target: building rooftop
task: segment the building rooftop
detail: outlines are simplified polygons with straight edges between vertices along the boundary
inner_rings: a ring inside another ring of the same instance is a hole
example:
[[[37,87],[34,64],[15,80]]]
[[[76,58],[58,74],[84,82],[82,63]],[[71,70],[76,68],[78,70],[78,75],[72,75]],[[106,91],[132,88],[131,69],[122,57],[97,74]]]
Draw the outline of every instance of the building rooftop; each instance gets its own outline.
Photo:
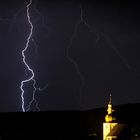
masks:
[[[126,125],[124,124],[118,124],[115,126],[114,127],[107,136],[119,136],[124,129]]]

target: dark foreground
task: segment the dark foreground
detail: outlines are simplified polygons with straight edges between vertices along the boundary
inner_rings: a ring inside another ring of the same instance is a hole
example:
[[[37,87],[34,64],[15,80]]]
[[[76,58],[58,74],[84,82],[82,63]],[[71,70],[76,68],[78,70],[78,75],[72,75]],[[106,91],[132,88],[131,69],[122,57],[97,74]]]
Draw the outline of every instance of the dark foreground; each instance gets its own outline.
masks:
[[[55,111],[57,112],[42,112],[18,113],[1,113],[0,116],[0,131],[1,139],[12,139],[17,140],[15,139],[22,140],[32,140],[30,139],[39,140],[45,140],[43,139],[49,140],[53,139],[62,140],[71,140],[75,138],[76,139],[82,140],[83,139],[85,134],[84,119],[84,112],[77,112],[69,111],[59,112]]]
[[[36,112],[30,112],[24,113],[20,112],[10,113],[0,113],[0,140],[12,140],[10,139],[19,140],[54,140],[52,139],[59,140],[74,140],[72,139],[81,140],[102,140],[102,123],[104,122],[104,118],[106,114],[106,108],[98,108],[100,109],[96,109],[87,111],[58,111]],[[140,114],[139,116],[140,108],[140,104],[126,104],[128,105],[123,105],[117,106],[114,108],[116,113],[115,113],[117,120],[118,123],[124,123],[129,125],[130,129],[135,127],[136,125],[137,130],[137,134],[140,135]]]

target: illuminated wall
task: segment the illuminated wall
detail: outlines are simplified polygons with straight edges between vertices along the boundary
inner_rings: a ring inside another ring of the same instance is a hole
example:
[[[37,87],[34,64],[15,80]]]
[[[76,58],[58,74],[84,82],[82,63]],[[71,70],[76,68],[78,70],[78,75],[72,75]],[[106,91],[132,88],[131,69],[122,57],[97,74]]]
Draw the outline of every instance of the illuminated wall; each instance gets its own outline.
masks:
[[[103,123],[103,140],[106,140],[106,136],[108,135],[115,125],[119,124],[117,123]]]

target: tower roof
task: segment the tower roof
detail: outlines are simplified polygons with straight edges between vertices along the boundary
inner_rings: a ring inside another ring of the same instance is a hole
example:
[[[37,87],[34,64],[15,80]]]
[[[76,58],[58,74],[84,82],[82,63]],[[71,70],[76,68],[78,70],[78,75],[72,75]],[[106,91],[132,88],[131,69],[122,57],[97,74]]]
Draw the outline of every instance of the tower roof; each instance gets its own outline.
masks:
[[[110,94],[109,104],[112,104],[112,94]]]
[[[123,131],[126,126],[125,124],[118,124],[115,126],[114,127],[107,136],[117,136],[118,137],[122,131]]]

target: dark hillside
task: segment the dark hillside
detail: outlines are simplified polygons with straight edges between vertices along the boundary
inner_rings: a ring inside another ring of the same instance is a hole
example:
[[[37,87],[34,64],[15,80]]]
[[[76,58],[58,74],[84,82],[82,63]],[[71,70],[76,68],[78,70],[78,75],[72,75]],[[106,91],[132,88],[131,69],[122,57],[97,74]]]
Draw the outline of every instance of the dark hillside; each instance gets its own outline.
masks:
[[[95,109],[87,111],[59,111],[37,112],[32,112],[24,113],[20,112],[10,113],[0,113],[0,135],[3,140],[6,139],[22,140],[35,139],[33,140],[40,139],[45,139],[52,140],[50,139],[65,140],[69,140],[74,139],[78,140],[91,139],[96,139],[101,140],[102,138],[102,123],[104,122],[104,118],[107,112],[106,113],[106,108],[97,108],[99,109]],[[136,126],[134,125],[140,126],[140,117],[139,113],[140,109],[140,105],[139,103],[137,104],[129,104],[116,106],[114,107],[115,111],[115,115],[117,119],[117,122],[121,123],[125,123],[127,124],[131,127]]]

